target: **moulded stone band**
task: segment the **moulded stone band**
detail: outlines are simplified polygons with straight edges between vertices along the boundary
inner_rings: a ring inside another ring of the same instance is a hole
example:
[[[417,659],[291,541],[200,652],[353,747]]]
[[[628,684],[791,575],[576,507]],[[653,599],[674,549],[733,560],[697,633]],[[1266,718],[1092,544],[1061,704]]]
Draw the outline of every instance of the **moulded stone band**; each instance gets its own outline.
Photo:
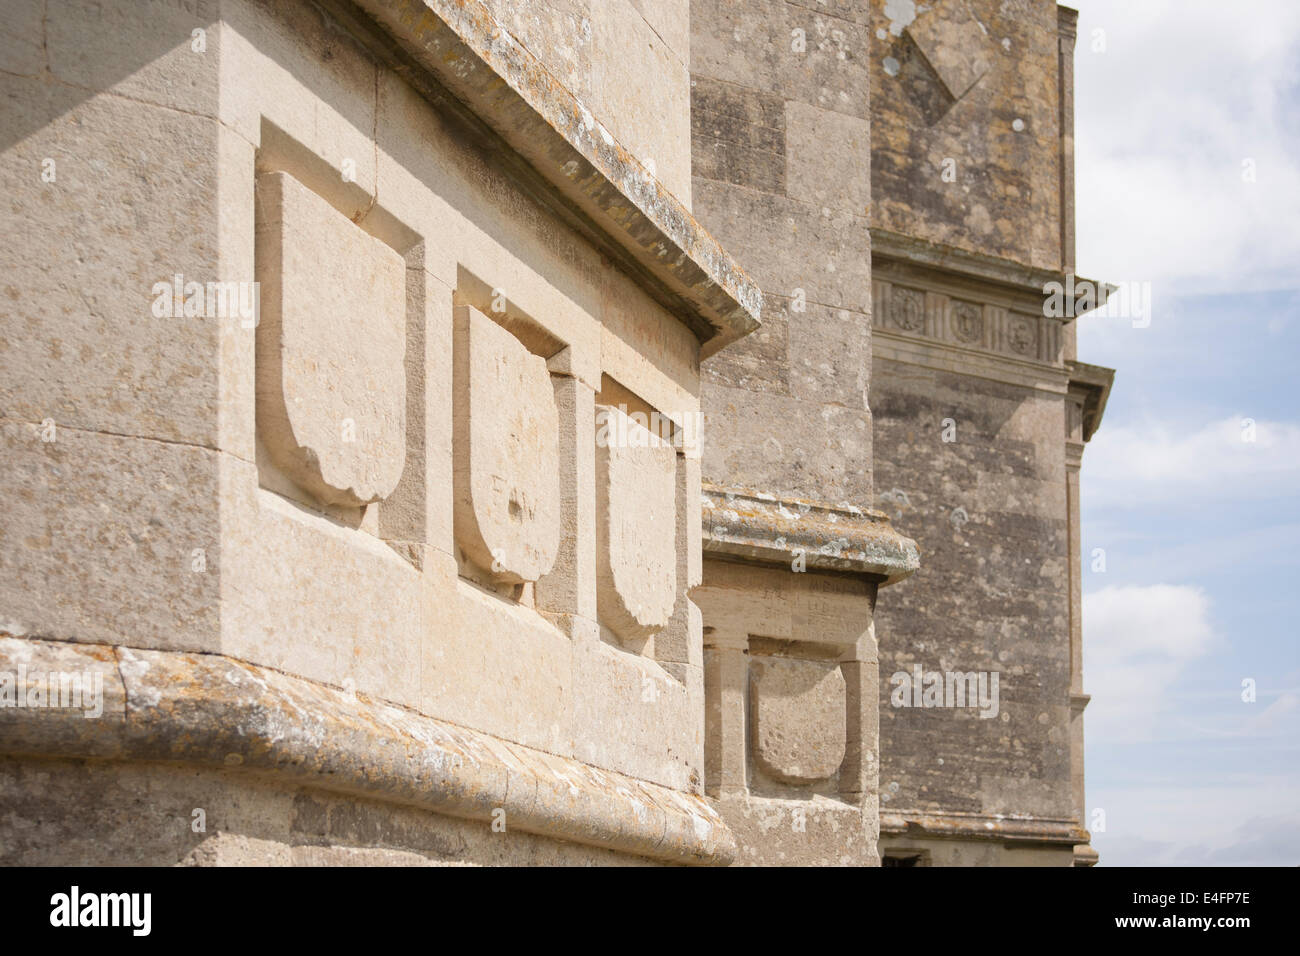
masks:
[[[919,551],[914,541],[895,530],[884,513],[859,509],[831,508],[826,505],[705,484],[703,491],[703,551],[730,555],[767,563],[787,564],[800,555],[808,568],[854,572],[883,578],[889,585],[914,573],[920,565]]]
[[[87,757],[194,765],[300,780],[303,785],[407,804],[445,815],[490,821],[495,810],[504,809],[506,826],[547,837],[675,863],[728,864],[737,852],[733,834],[704,798],[512,743],[358,695],[222,656],[55,642],[0,636],[0,672],[103,674],[103,714],[88,719],[79,708],[0,706],[0,754],[76,758]]]
[[[931,814],[881,813],[881,833],[993,840],[1001,842],[1018,841],[1076,844],[1089,842],[1090,835],[1073,820],[1063,819],[1013,817],[979,814]]]
[[[620,263],[663,305],[697,333],[704,358],[758,328],[763,298],[760,288],[672,192],[668,191],[478,0],[352,0],[445,88],[532,166],[555,189],[592,221],[613,248],[624,253]]]

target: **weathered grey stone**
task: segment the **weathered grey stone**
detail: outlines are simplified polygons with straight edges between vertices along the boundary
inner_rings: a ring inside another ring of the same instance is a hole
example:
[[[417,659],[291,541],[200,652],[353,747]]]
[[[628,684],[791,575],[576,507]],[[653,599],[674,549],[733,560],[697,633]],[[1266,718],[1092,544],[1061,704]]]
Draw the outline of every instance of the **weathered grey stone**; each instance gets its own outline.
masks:
[[[977,3],[918,6],[915,21],[890,34],[873,52],[873,387],[878,503],[914,535],[926,558],[921,570],[879,605],[882,845],[889,856],[930,865],[1068,865],[1096,862],[1085,846],[1082,782],[1082,653],[1079,626],[1078,466],[1089,430],[1082,426],[1086,406],[1094,428],[1111,381],[1104,370],[1074,370],[1074,324],[1047,316],[1042,289],[1073,269],[1072,77],[1074,12],[1048,4]],[[983,719],[971,708],[896,706],[892,676],[915,669],[999,676],[997,719]],[[896,57],[898,70],[883,70],[883,57]],[[946,181],[934,164],[950,160]]]
[[[853,211],[827,205],[814,206],[777,194],[764,193],[698,178],[694,186],[696,214],[718,232],[747,270],[758,276],[764,291],[795,298],[801,289],[805,300],[868,314],[870,305],[870,260],[862,258],[867,246],[867,222],[860,209]],[[789,247],[802,250],[798,256],[783,254]]]
[[[867,83],[868,31],[865,24],[829,14],[826,9],[774,0],[691,0],[691,71],[695,74],[724,79],[755,90],[779,93],[786,99],[863,117],[867,116]]]
[[[865,409],[807,403],[786,396],[708,384],[704,391],[706,441],[703,462],[704,481],[738,489],[757,489],[774,496],[870,508],[871,473],[859,466],[872,456],[871,415]]]
[[[871,200],[870,165],[870,125],[867,119],[790,100],[785,105],[787,195],[820,208],[845,209],[858,216],[867,216]]]

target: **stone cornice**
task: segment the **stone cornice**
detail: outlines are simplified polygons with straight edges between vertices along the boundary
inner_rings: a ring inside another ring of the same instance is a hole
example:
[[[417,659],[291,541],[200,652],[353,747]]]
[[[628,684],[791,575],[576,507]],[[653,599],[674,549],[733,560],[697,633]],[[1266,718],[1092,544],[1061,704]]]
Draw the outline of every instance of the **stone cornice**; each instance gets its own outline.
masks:
[[[705,799],[506,741],[358,695],[222,656],[0,637],[0,672],[103,674],[103,716],[88,719],[79,708],[0,707],[0,753],[55,758],[94,758],[187,765],[269,776],[276,780],[399,803],[450,816],[490,821],[494,810],[504,809],[507,826],[543,836],[676,863],[727,863],[736,855],[733,835]]]
[[[935,282],[956,282],[964,284],[972,295],[980,297],[1007,297],[1006,306],[1041,315],[1043,311],[1044,288],[1049,282],[1064,283],[1066,274],[1063,270],[1037,268],[1011,260],[968,251],[873,227],[871,233],[873,268],[895,263],[916,270],[923,279]],[[1074,280],[1076,287],[1090,281],[1097,293],[1096,307],[1104,306],[1111,286],[1076,276]],[[1065,323],[1081,316],[1073,315],[1057,320]]]
[[[915,542],[896,531],[884,513],[844,506],[840,507],[705,484],[703,488],[703,516],[704,552],[760,563],[792,566],[800,557],[808,570],[849,572],[883,578],[882,584],[890,584],[909,576],[919,568],[920,558]]]
[[[1063,39],[1068,38],[1071,51],[1077,34],[1078,10],[1058,4],[1057,8],[1058,16],[1058,31]],[[1063,52],[1067,52],[1063,47]]]
[[[666,190],[554,76],[476,0],[326,0],[344,22],[428,98],[461,116],[495,145],[503,163],[541,202],[561,207],[564,219],[639,281],[656,300],[691,328],[700,339],[704,358],[758,327],[763,295],[755,283],[673,194]],[[376,23],[390,42],[375,41]],[[365,12],[363,17],[349,15],[352,6]]]
[[[1088,832],[1071,819],[981,814],[940,813],[881,811],[881,835],[903,835],[915,837],[933,837],[1004,842],[1047,843],[1070,845],[1087,843],[1090,838]]]
[[[1104,367],[1076,361],[1067,361],[1066,366],[1069,372],[1070,389],[1084,392],[1083,409],[1083,440],[1088,442],[1100,425],[1114,380],[1115,370]]]

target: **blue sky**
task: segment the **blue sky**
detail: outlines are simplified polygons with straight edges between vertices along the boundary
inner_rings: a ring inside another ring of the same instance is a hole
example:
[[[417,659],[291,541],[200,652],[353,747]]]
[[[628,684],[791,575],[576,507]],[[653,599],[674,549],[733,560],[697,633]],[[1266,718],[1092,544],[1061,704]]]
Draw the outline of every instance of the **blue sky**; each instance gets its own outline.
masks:
[[[1079,358],[1119,370],[1104,422],[1085,453],[1082,480],[1085,689],[1094,696],[1086,717],[1088,807],[1103,812],[1105,829],[1093,828],[1103,865],[1255,864],[1300,865],[1300,400],[1300,2],[1243,0],[1237,3],[1081,0],[1076,76],[1078,272],[1100,280],[1150,283],[1153,304],[1149,326],[1125,316],[1090,316],[1080,320]],[[1246,679],[1255,681],[1255,702],[1241,699]],[[1105,570],[1092,570],[1096,548],[1104,550]]]

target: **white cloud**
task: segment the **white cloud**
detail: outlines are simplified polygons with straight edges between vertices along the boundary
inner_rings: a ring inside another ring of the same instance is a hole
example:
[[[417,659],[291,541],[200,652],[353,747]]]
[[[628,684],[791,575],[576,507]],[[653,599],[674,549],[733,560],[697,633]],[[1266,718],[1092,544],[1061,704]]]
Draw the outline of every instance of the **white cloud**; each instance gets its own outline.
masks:
[[[1261,734],[1269,734],[1284,728],[1292,729],[1295,723],[1294,718],[1300,708],[1300,696],[1293,692],[1283,692],[1255,717],[1250,720],[1245,733],[1250,735]]]
[[[1290,0],[1258,0],[1236,5],[1204,0],[1082,0],[1076,57],[1076,193],[1079,272],[1103,280],[1140,280],[1171,284],[1176,293],[1297,287],[1294,265],[1300,256],[1300,134],[1293,121],[1295,103],[1285,100],[1300,75],[1300,5]],[[1094,30],[1105,30],[1105,52],[1093,52]],[[1256,182],[1243,181],[1243,162],[1252,161]]]
[[[1179,785],[1099,790],[1090,805],[1105,808],[1107,832],[1093,834],[1092,844],[1100,853],[1102,866],[1178,866],[1183,865],[1300,866],[1300,818],[1293,799],[1298,780],[1291,775],[1268,779],[1236,779],[1217,784],[1200,781]]]
[[[1085,639],[1085,688],[1094,698],[1087,712],[1087,734],[1094,743],[1113,738],[1129,742],[1155,737],[1160,719],[1173,711],[1172,689],[1187,664],[1211,651],[1218,642],[1210,622],[1208,597],[1196,587],[1161,584],[1146,586],[1112,586],[1083,596],[1082,616]]]
[[[1193,429],[1178,430],[1159,424],[1122,426],[1100,429],[1086,450],[1083,472],[1086,483],[1084,490],[1089,506],[1144,506],[1155,500],[1186,503],[1207,499],[1228,500],[1262,499],[1275,495],[1293,496],[1300,483],[1300,426],[1290,423],[1248,419],[1244,416],[1234,416]]]

